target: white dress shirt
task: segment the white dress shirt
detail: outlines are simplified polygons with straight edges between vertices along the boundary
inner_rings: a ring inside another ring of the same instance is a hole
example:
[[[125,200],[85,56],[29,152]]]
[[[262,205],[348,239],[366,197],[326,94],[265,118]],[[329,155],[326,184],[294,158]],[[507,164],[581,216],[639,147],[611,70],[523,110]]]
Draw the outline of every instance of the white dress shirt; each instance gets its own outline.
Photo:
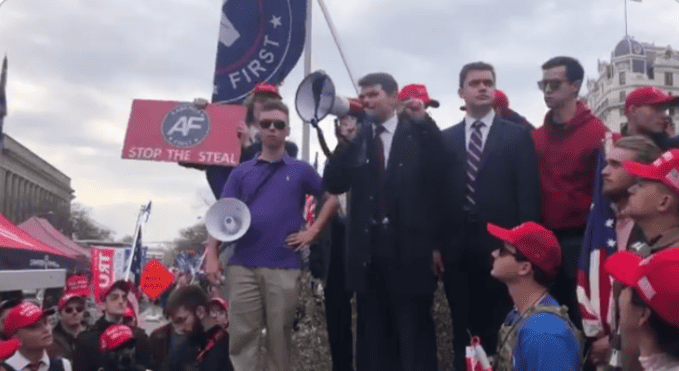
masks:
[[[490,128],[494,120],[495,114],[494,110],[492,109],[483,117],[479,119],[468,116],[465,117],[465,148],[468,149],[472,131],[473,131],[472,126],[474,122],[479,121],[483,122],[485,125],[482,126],[480,130],[481,134],[481,149],[483,150]]]
[[[394,133],[396,129],[398,122],[398,118],[395,112],[392,117],[386,120],[382,125],[384,129],[380,135],[380,139],[382,140],[384,152],[385,168],[386,169],[388,165],[389,155],[393,139]],[[373,124],[373,134],[376,133],[377,124]]]
[[[28,366],[31,362],[26,358],[22,355],[20,351],[17,351],[12,357],[8,358],[5,362],[15,370],[18,371],[30,371]],[[46,350],[44,350],[43,355],[40,362],[39,371],[47,371],[50,366],[50,360]],[[66,359],[62,359],[64,371],[72,371],[71,363]]]

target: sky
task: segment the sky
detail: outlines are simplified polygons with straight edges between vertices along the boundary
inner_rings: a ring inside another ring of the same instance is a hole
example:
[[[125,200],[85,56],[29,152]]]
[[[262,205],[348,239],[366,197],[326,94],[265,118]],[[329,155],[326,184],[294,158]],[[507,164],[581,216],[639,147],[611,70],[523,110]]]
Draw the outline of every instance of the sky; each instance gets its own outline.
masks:
[[[9,69],[7,90],[8,112],[3,130],[71,178],[76,202],[91,208],[94,220],[116,232],[118,238],[133,234],[139,206],[153,200],[153,209],[146,228],[146,241],[168,241],[177,238],[180,229],[199,223],[214,200],[202,172],[169,163],[121,159],[121,152],[133,99],[191,101],[197,97],[211,98],[220,16],[221,0],[128,0],[103,1],[81,0],[7,0],[0,8],[0,53],[8,55]],[[557,55],[573,56],[582,62],[588,78],[596,78],[597,60],[610,60],[611,51],[625,35],[624,0],[425,0],[325,0],[355,78],[376,71],[392,73],[401,86],[411,83],[425,83],[431,96],[442,104],[429,112],[441,128],[449,127],[463,119],[462,102],[457,93],[459,70],[467,62],[484,61],[495,65],[498,87],[507,93],[512,108],[528,118],[534,125],[540,125],[547,110],[535,82],[541,78],[540,64]],[[628,3],[628,33],[637,40],[679,49],[679,0],[645,0]],[[312,18],[312,70],[322,69],[332,77],[339,94],[352,97],[356,94],[316,0]],[[280,88],[285,102],[292,106],[296,90],[304,75],[302,58]],[[292,113],[291,139],[301,147],[302,122]],[[327,120],[321,123],[333,148],[332,123]],[[311,156],[321,150],[312,134]]]

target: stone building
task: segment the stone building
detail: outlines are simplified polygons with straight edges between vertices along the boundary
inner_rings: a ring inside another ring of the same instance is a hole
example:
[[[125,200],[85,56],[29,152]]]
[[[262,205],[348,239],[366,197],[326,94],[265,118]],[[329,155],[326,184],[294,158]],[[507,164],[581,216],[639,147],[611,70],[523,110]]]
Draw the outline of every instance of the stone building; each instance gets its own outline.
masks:
[[[70,207],[74,191],[71,187],[71,179],[46,161],[25,147],[9,135],[4,134],[4,148],[0,153],[0,212],[15,224],[19,224],[33,215],[45,218],[59,230],[70,236],[69,224]]]
[[[627,120],[624,114],[624,103],[627,94],[637,88],[644,86],[655,86],[663,89],[674,95],[679,95],[679,52],[674,51],[670,46],[662,47],[637,41],[626,35],[616,46],[612,53],[610,62],[599,60],[598,65],[598,79],[588,79],[587,84],[588,92],[586,96],[587,102],[594,114],[606,122],[612,131],[619,132],[626,129]],[[675,123],[679,121],[679,109],[671,109],[670,113]]]

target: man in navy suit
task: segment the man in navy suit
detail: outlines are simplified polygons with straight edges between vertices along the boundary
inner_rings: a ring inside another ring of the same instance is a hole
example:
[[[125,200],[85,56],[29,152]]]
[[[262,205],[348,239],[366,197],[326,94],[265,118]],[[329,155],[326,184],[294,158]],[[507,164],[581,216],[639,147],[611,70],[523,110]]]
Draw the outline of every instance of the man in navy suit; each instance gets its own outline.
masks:
[[[441,252],[446,263],[443,275],[447,298],[451,308],[454,336],[455,370],[465,370],[465,347],[470,341],[468,333],[480,337],[485,350],[492,355],[495,351],[497,333],[505,315],[512,307],[506,288],[490,277],[491,263],[491,252],[498,246],[489,236],[485,227],[488,222],[510,228],[530,220],[540,222],[540,188],[536,155],[529,130],[495,116],[493,105],[495,74],[493,67],[487,63],[476,62],[465,65],[460,72],[459,95],[465,102],[467,116],[460,123],[442,132],[447,158],[447,180],[445,240]]]
[[[396,114],[399,103],[397,96],[398,86],[393,77],[385,73],[368,74],[359,81],[360,95],[367,117],[353,140],[335,151],[328,161],[324,176],[325,185],[331,193],[349,192],[347,227],[347,289],[357,293],[357,309],[358,319],[356,353],[356,367],[358,371],[373,370],[437,370],[436,340],[431,310],[436,279],[431,267],[433,248],[441,243],[441,210],[444,179],[441,133],[433,120],[426,114],[424,103],[418,99],[406,100],[402,114]]]

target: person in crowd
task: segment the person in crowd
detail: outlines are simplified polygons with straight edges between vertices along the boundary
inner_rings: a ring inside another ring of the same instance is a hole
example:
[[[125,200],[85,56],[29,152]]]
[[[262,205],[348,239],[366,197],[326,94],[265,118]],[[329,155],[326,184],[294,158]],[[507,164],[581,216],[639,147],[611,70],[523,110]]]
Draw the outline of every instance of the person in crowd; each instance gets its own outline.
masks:
[[[21,343],[18,338],[14,338],[9,340],[0,340],[0,371],[7,371],[12,367],[7,367],[4,361],[9,358],[13,356],[19,347]]]
[[[53,340],[52,330],[47,317],[53,314],[54,310],[44,310],[29,301],[23,301],[10,310],[4,320],[4,328],[8,336],[14,336],[20,340],[21,344],[16,353],[5,361],[5,368],[14,371],[71,371],[71,363],[66,359],[49,357],[47,349],[52,346]]]
[[[216,297],[210,300],[208,304],[208,313],[212,318],[215,323],[222,327],[226,329],[229,323],[228,314],[228,302],[222,298]]]
[[[165,371],[185,371],[190,370],[213,371],[226,371],[234,369],[229,358],[229,335],[224,327],[217,324],[213,317],[208,312],[209,301],[206,293],[197,286],[191,285],[177,290],[170,295],[167,306],[167,313],[172,319],[173,326],[180,335],[186,336],[186,340],[168,355],[161,369]]]
[[[436,342],[431,309],[436,280],[431,267],[434,246],[441,243],[442,218],[441,201],[443,192],[442,159],[443,151],[440,132],[436,124],[426,113],[424,103],[419,99],[410,99],[398,116],[398,84],[392,76],[386,73],[371,73],[359,79],[360,93],[359,97],[365,110],[365,118],[355,138],[346,145],[337,149],[329,159],[324,172],[324,181],[331,193],[340,194],[350,191],[346,260],[347,266],[346,277],[347,289],[356,292],[358,321],[356,351],[356,368],[362,370],[437,370]]]
[[[604,262],[604,270],[624,286],[619,296],[619,306],[620,326],[626,336],[638,339],[635,351],[643,370],[654,371],[679,371],[679,311],[679,284],[677,272],[679,271],[679,249],[673,247],[656,253],[646,258],[632,251],[617,252]],[[628,358],[623,353],[623,359]]]
[[[98,351],[97,347],[102,333],[110,326],[114,324],[122,324],[125,311],[128,305],[128,295],[132,288],[132,283],[122,280],[118,280],[101,292],[101,299],[103,306],[103,316],[97,320],[91,328],[79,334],[76,340],[76,345],[73,363],[74,371],[96,371],[103,366],[104,359]],[[136,341],[136,352],[135,357],[137,362],[144,367],[152,370],[154,367],[149,349],[148,337],[142,329],[137,328],[133,330]]]
[[[625,115],[628,119],[627,130],[629,135],[641,135],[650,137],[662,150],[667,150],[671,148],[679,148],[679,137],[673,137],[670,117],[668,111],[670,107],[679,105],[679,96],[674,96],[670,95],[665,91],[659,88],[650,86],[644,86],[636,89],[629,93],[625,100]]]
[[[19,298],[9,298],[11,299],[6,299],[0,302],[0,340],[8,340],[11,338],[4,332],[4,319],[13,307],[20,303],[22,300]]]
[[[509,101],[507,95],[502,91],[498,89],[495,89],[494,94],[493,108],[496,116],[516,124],[525,128],[531,131],[535,129],[533,125],[524,117],[515,111],[509,108]]]
[[[447,214],[446,240],[441,251],[446,264],[435,258],[435,264],[442,273],[453,323],[454,368],[461,370],[465,368],[465,347],[470,343],[469,332],[479,337],[490,354],[494,352],[497,339],[497,332],[511,306],[511,301],[504,286],[490,276],[490,254],[492,250],[492,243],[485,226],[489,222],[508,227],[518,225],[524,221],[540,221],[540,190],[537,161],[529,131],[496,116],[492,107],[496,77],[493,66],[482,61],[466,64],[460,71],[459,94],[466,104],[466,117],[459,123],[443,131],[443,139],[446,146],[447,192],[445,198]]]
[[[136,341],[134,337],[133,331],[129,326],[121,324],[114,324],[105,329],[98,341],[99,348],[98,350],[103,360],[102,367],[98,370],[105,371],[144,371],[145,367],[137,362],[136,357]]]
[[[620,215],[619,211],[626,208],[630,195],[629,190],[637,181],[636,177],[629,173],[623,166],[624,161],[635,161],[646,164],[650,164],[657,159],[660,154],[660,149],[647,137],[636,135],[621,138],[614,142],[612,147],[605,155],[606,164],[602,171],[602,193],[611,200],[615,217],[614,225],[609,226],[615,229],[618,251],[629,250],[634,246],[640,246],[646,241],[639,226],[629,217]],[[599,290],[598,300],[606,300],[610,303],[609,313],[602,313],[594,319],[587,311],[583,311],[583,324],[585,333],[591,344],[588,361],[595,366],[604,366],[608,364],[614,350],[620,350],[620,337],[617,331],[617,318],[614,314],[614,300],[605,297]],[[595,301],[584,292],[579,292],[578,297],[581,309],[598,307]],[[620,362],[616,359],[612,364],[616,366]],[[599,266],[602,273],[604,266]]]
[[[569,319],[567,307],[560,307],[557,301],[549,293],[549,288],[558,272],[562,257],[560,245],[553,233],[535,222],[527,222],[509,230],[488,222],[487,229],[490,234],[502,242],[502,246],[492,252],[493,262],[491,274],[494,278],[506,285],[514,305],[499,332],[494,371],[531,370],[569,370],[576,371],[581,369],[581,344],[579,331]]]
[[[61,297],[58,303],[59,320],[53,329],[54,344],[49,351],[50,356],[65,358],[72,362],[74,355],[77,337],[84,329],[83,320],[83,316],[85,309],[85,298],[76,293],[67,294]]]
[[[281,101],[271,100],[264,103],[260,112],[258,125],[262,143],[262,152],[255,158],[238,165],[229,177],[221,197],[233,197],[242,200],[251,211],[252,221],[247,233],[237,241],[233,255],[229,261],[226,280],[231,310],[230,317],[230,356],[236,369],[249,370],[256,368],[260,347],[259,342],[263,328],[267,329],[267,352],[264,356],[271,369],[289,369],[292,324],[299,294],[300,252],[308,247],[320,237],[320,233],[334,216],[338,205],[337,197],[324,192],[322,180],[309,164],[292,159],[285,151],[285,139],[289,134],[289,115],[287,106]],[[304,201],[307,194],[315,195],[322,205],[317,219],[309,229],[301,231]],[[211,237],[207,244],[206,271],[215,284],[219,271],[217,253],[218,242]]]
[[[582,327],[576,294],[576,277],[579,258],[594,188],[594,181],[599,153],[607,127],[577,98],[584,78],[584,69],[575,58],[562,56],[553,58],[542,64],[543,78],[537,85],[543,92],[546,105],[550,109],[545,117],[544,125],[532,132],[535,148],[538,156],[542,197],[542,214],[544,225],[555,233],[562,248],[563,260],[561,271],[555,281],[552,293],[559,303],[568,306],[571,319],[577,326]]]

